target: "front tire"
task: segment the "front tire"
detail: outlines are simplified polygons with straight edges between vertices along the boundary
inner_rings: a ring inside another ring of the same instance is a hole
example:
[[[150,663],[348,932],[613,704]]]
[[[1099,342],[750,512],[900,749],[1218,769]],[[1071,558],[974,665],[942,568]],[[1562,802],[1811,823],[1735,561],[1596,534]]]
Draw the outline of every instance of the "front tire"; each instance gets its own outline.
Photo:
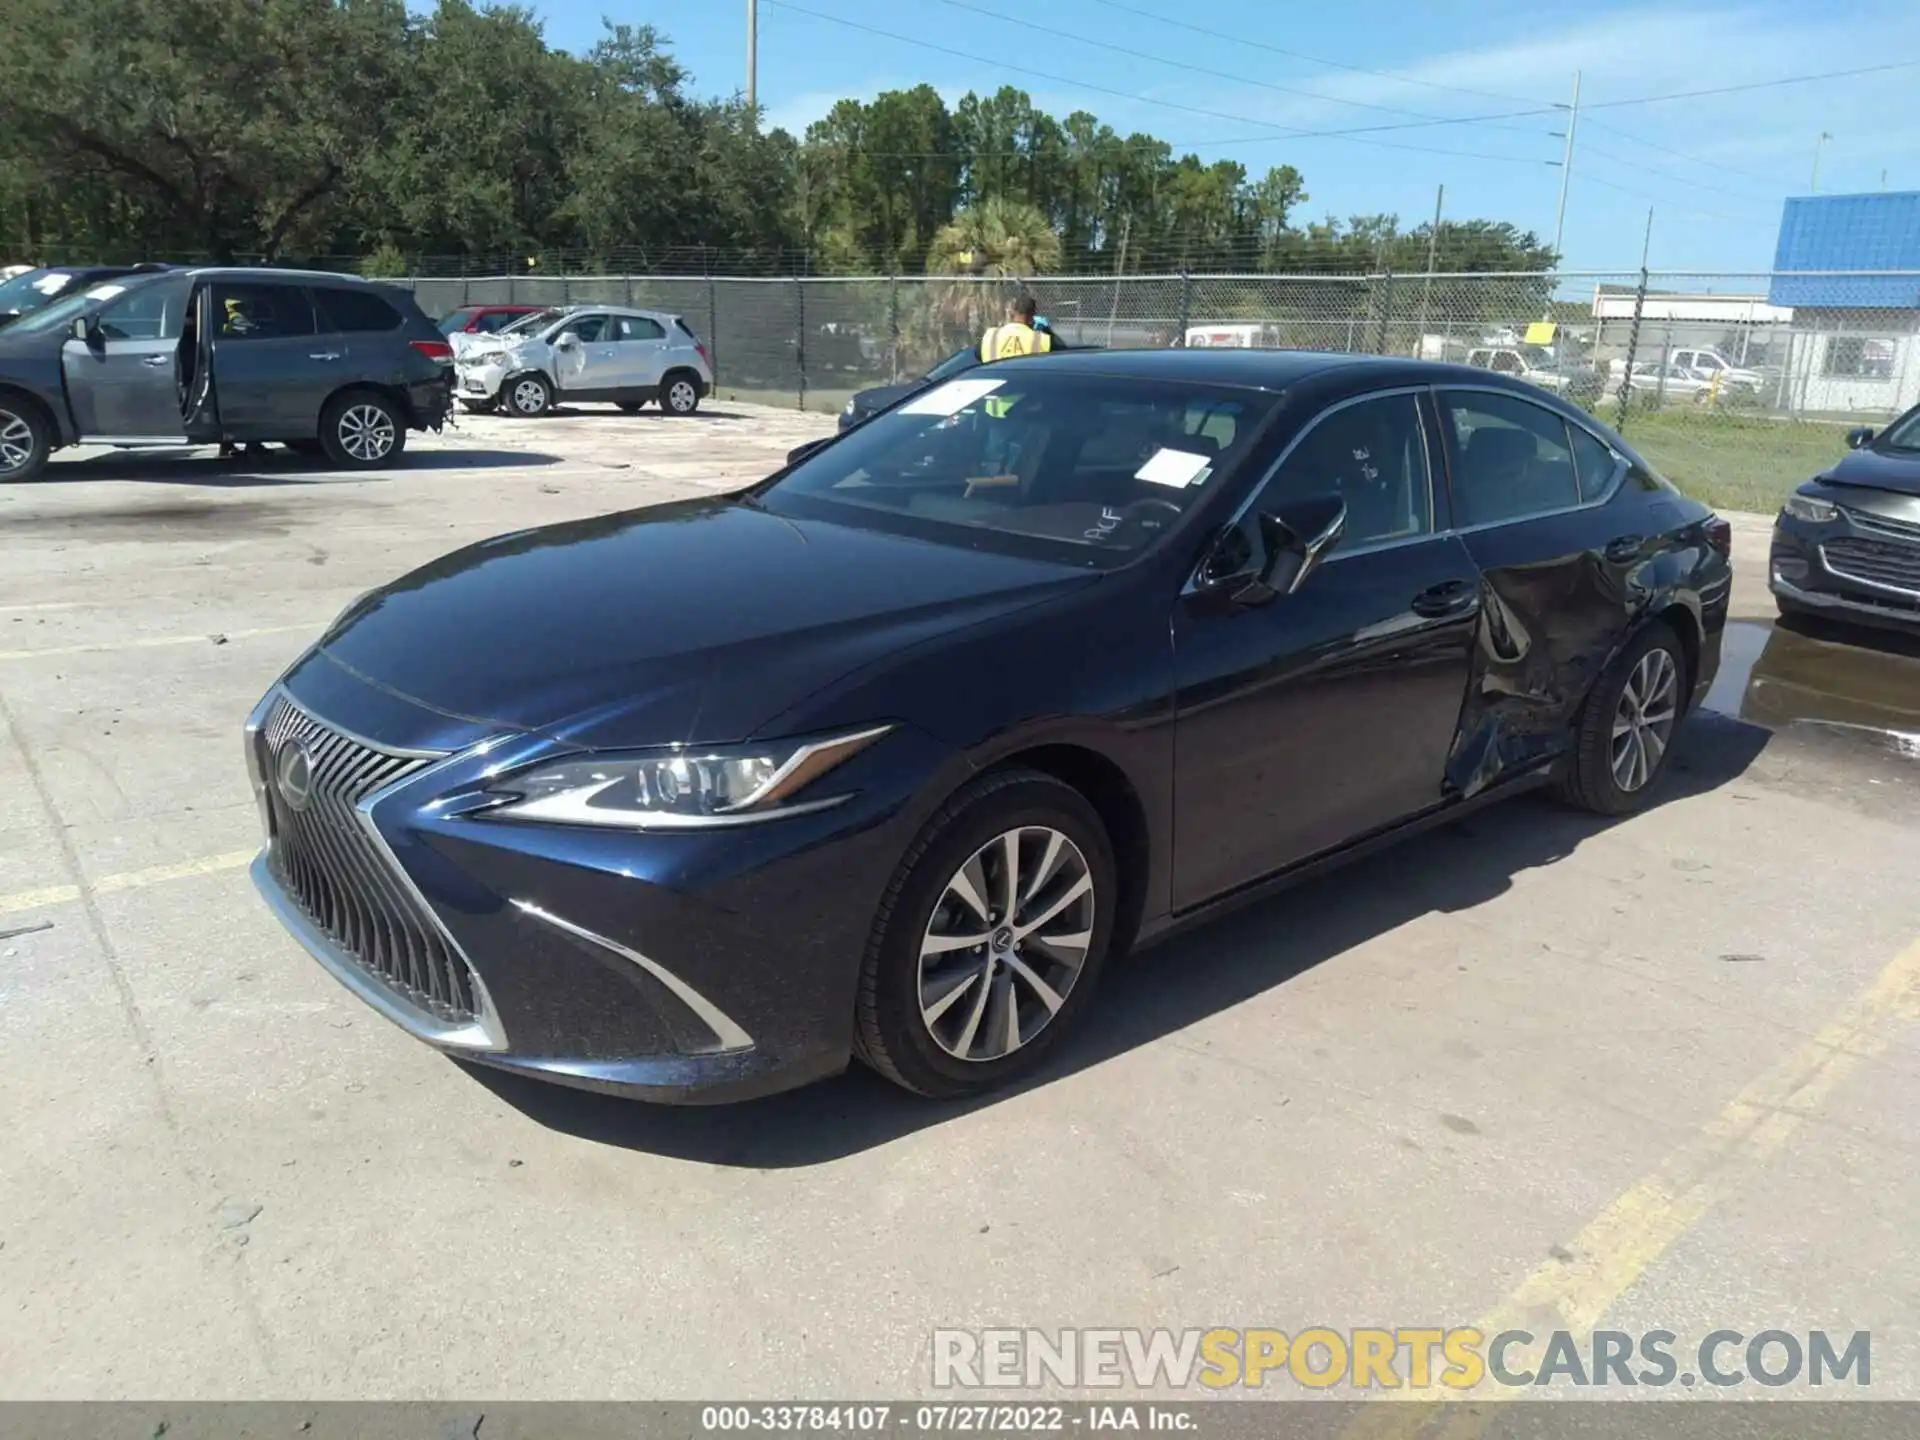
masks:
[[[513,415],[523,418],[534,418],[548,413],[552,409],[553,397],[552,387],[545,377],[535,372],[515,377],[504,386],[507,407]]]
[[[329,403],[321,417],[319,442],[329,462],[342,469],[376,469],[397,460],[405,448],[407,432],[405,420],[393,401],[373,391],[357,390],[344,393]]]
[[[1555,786],[1561,799],[1578,808],[1607,816],[1622,816],[1643,809],[1670,758],[1672,742],[1684,713],[1690,682],[1686,653],[1673,629],[1663,621],[1649,625],[1615,661],[1589,695],[1577,721],[1574,750]]]
[[[40,477],[44,471],[52,449],[53,433],[46,418],[36,405],[0,396],[0,483],[32,481]]]
[[[669,374],[663,383],[660,395],[660,403],[664,413],[679,417],[691,416],[697,411],[700,401],[700,385],[692,374],[683,371]]]
[[[1117,868],[1109,838],[1094,808],[1072,787],[1037,771],[1007,771],[983,777],[962,789],[930,820],[906,855],[883,898],[863,966],[856,1001],[856,1049],[869,1066],[909,1090],[932,1098],[983,1094],[1035,1069],[1070,1030],[1092,996],[1109,949],[1119,905]]]

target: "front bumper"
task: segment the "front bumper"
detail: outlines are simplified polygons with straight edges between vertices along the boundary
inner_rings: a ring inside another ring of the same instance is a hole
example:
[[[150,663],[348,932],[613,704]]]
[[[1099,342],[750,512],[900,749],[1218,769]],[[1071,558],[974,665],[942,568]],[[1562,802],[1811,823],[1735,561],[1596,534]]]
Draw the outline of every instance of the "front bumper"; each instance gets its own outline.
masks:
[[[505,366],[497,364],[477,364],[461,362],[455,365],[454,393],[459,399],[489,401],[497,398],[508,372]]]
[[[1774,526],[1769,565],[1769,587],[1785,605],[1860,623],[1920,631],[1920,519],[1902,519],[1841,505],[1834,521],[1809,522],[1781,513]]]
[[[916,823],[883,784],[834,809],[722,832],[617,832],[461,818],[457,803],[502,770],[554,752],[551,742],[531,735],[463,733],[443,716],[413,714],[389,695],[350,705],[352,729],[332,720],[350,683],[327,660],[309,657],[256,708],[246,735],[249,765],[269,839],[252,876],[281,923],[348,989],[407,1032],[454,1057],[572,1086],[677,1103],[729,1102],[792,1087],[843,1070],[851,1055],[855,984],[882,893]],[[289,738],[301,738],[311,756],[306,811],[293,810],[281,774]],[[906,734],[888,769],[932,759],[931,742]],[[352,775],[371,775],[366,793],[352,794]]]

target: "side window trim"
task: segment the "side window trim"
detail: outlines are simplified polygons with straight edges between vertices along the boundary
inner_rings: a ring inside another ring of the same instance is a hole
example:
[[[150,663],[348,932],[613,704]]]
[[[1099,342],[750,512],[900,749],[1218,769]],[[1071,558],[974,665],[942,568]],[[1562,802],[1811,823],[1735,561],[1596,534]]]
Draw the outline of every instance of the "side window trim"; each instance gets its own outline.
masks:
[[[1608,440],[1589,427],[1529,397],[1506,388],[1466,383],[1448,383],[1431,387],[1448,447],[1448,464],[1450,476],[1459,453],[1459,439],[1444,401],[1444,393],[1461,392],[1495,394],[1537,408],[1572,428],[1576,426],[1604,446],[1615,459],[1614,471],[1605,489],[1593,499],[1509,519],[1492,520],[1470,525],[1456,525],[1452,533],[1462,534],[1598,509],[1611,502],[1621,488],[1632,463]]]
[[[1428,541],[1447,533],[1440,528],[1434,461],[1426,418],[1419,405],[1420,397],[1433,391],[1429,384],[1392,386],[1349,396],[1320,410],[1281,450],[1222,528],[1237,526],[1254,507],[1296,449],[1330,416],[1358,404],[1401,395],[1412,396],[1422,423],[1418,426],[1426,476],[1428,507],[1428,528],[1419,534],[1389,537],[1350,546],[1335,546],[1321,563],[1333,563],[1342,558]],[[1451,520],[1450,504],[1447,519]]]

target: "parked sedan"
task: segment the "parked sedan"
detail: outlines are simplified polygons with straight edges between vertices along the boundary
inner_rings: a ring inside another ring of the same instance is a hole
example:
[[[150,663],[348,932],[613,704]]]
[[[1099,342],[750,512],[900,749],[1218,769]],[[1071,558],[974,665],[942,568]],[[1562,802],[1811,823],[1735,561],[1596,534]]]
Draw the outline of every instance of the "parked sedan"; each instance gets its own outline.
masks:
[[[401,456],[409,429],[439,428],[449,407],[449,345],[406,291],[336,274],[262,269],[182,269],[109,281],[57,300],[0,331],[0,481],[34,479],[55,449],[83,442],[128,448],[277,440],[346,468],[380,467]]]
[[[157,272],[170,268],[161,264],[136,265],[22,268],[0,281],[0,328],[9,325],[25,314],[33,313],[59,298],[99,284],[133,275]]]
[[[382,1014],[450,1054],[554,1081],[668,1100],[722,1100],[782,1088],[841,1070],[853,1056],[922,1095],[974,1094],[1030,1073],[1081,1022],[1113,957],[1250,897],[1537,783],[1604,815],[1637,811],[1656,792],[1677,728],[1715,676],[1730,586],[1728,528],[1587,415],[1536,388],[1461,366],[1292,352],[1180,349],[1007,360],[927,390],[745,491],[518,532],[449,555],[355,602],[264,696],[248,722],[246,748],[268,838],[253,875],[271,906],[322,964]]]
[[[475,337],[457,354],[457,394],[464,408],[478,413],[503,407],[519,417],[539,416],[562,401],[611,402],[630,413],[655,400],[668,415],[692,415],[715,381],[709,352],[683,318],[672,314],[614,306],[579,306],[549,310],[517,320],[492,337]]]
[[[1782,615],[1818,614],[1884,627],[1920,630],[1920,407],[1914,408],[1878,434],[1866,427],[1849,432],[1850,454],[1799,487],[1777,516],[1771,546],[1770,585]]]

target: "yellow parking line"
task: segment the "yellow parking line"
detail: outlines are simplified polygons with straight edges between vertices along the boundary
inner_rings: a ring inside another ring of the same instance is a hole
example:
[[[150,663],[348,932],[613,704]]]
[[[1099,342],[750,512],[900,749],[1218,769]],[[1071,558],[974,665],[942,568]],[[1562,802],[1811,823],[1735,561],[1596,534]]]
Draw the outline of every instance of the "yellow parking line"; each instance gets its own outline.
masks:
[[[41,908],[78,900],[85,890],[97,895],[144,888],[162,883],[232,870],[250,864],[257,852],[245,849],[184,862],[107,875],[83,887],[78,885],[57,885],[0,895],[0,915]]]
[[[1889,961],[1870,985],[1809,1039],[1738,1093],[1712,1121],[1560,1248],[1573,1258],[1541,1265],[1476,1326],[1488,1337],[1505,1330],[1526,1330],[1540,1338],[1531,1357],[1516,1346],[1508,1349],[1510,1367],[1531,1369],[1550,1332],[1559,1328],[1579,1335],[1599,1324],[1613,1304],[1714,1205],[1731,1193],[1741,1170],[1771,1159],[1854,1071],[1886,1050],[1900,1024],[1920,1018],[1920,940]],[[1489,1417],[1479,1406],[1516,1397],[1520,1389],[1487,1383],[1470,1392],[1388,1392],[1396,1398],[1426,1402],[1412,1405],[1369,1405],[1342,1433],[1343,1440],[1406,1440],[1418,1433],[1445,1401],[1470,1401],[1473,1408],[1451,1406],[1435,1440],[1470,1440],[1483,1432]]]
[[[26,660],[125,650],[212,643],[212,635],[203,634],[150,637],[140,639],[23,650],[0,650],[0,661]],[[237,640],[296,631],[321,629],[325,622],[303,622],[294,624],[264,627],[224,632],[226,640]]]

